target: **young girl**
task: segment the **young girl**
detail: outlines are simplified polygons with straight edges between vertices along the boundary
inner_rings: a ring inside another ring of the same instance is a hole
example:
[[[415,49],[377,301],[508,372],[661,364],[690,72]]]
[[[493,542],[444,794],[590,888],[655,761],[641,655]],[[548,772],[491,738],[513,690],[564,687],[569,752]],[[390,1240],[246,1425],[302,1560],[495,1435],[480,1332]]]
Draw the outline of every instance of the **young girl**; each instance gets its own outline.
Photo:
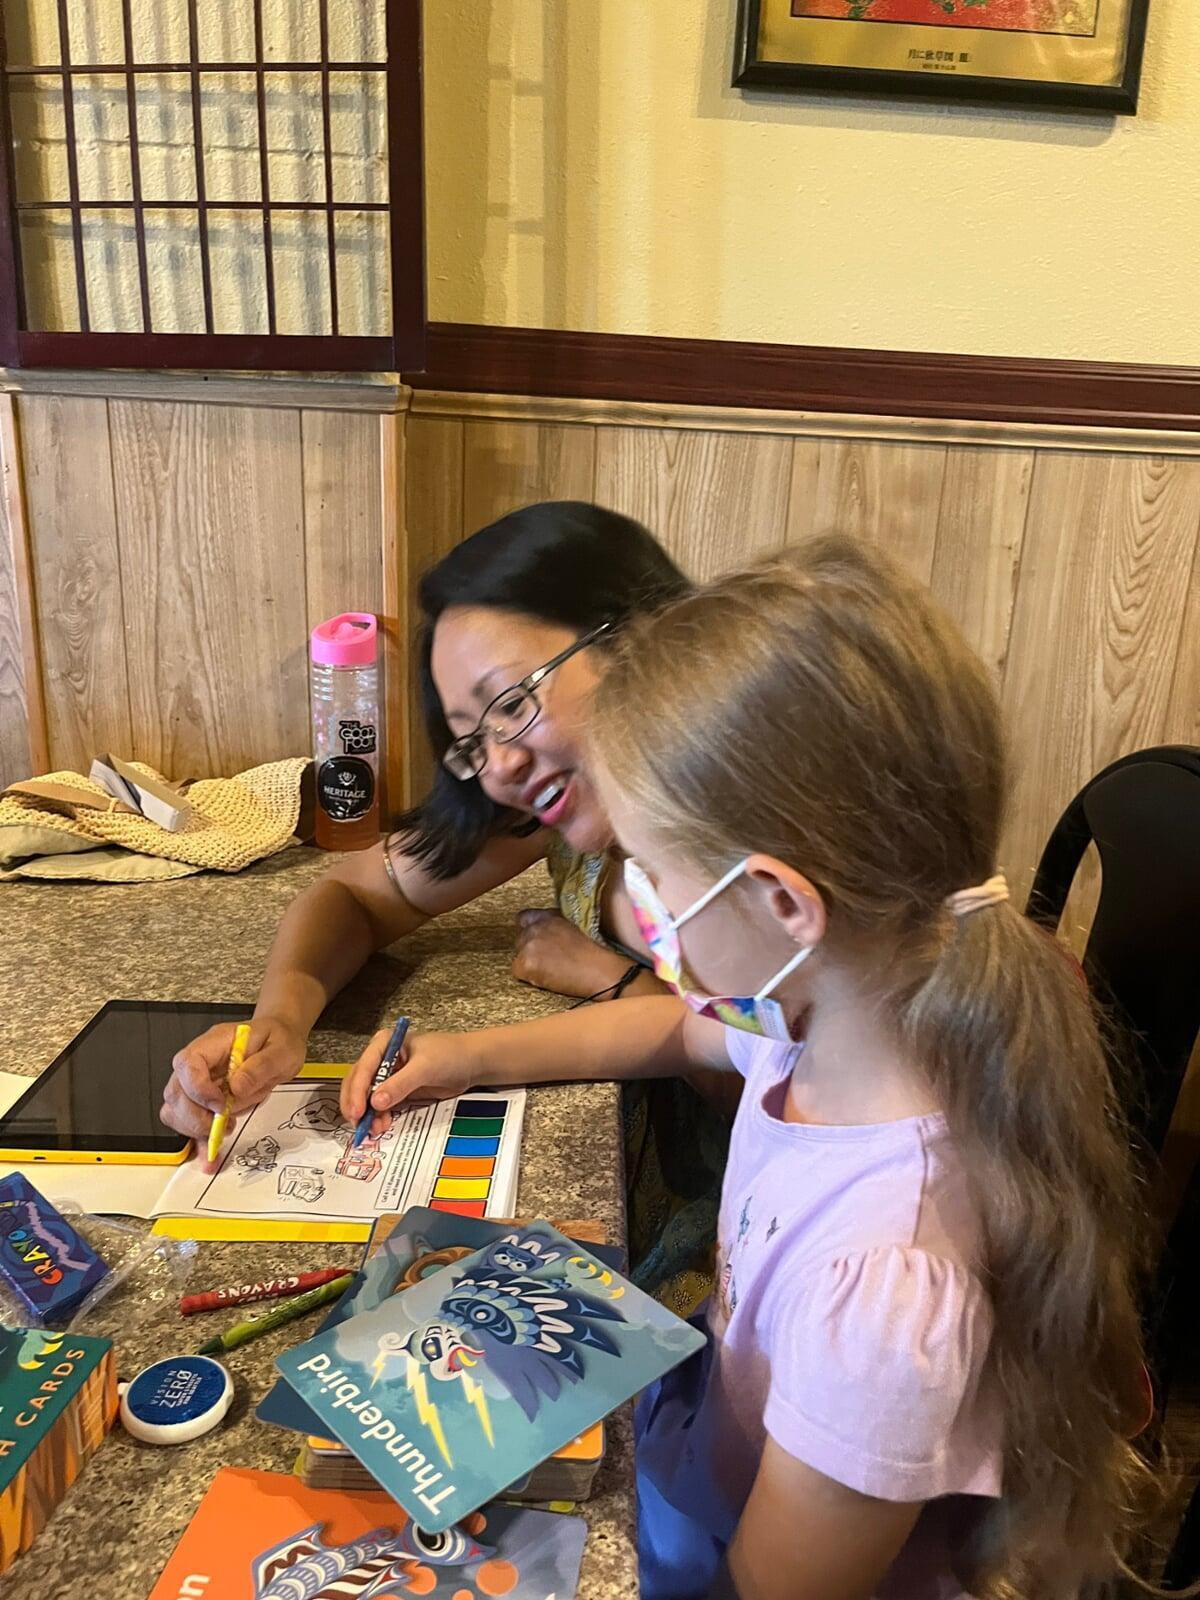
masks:
[[[1067,962],[1010,902],[996,867],[1004,784],[996,702],[981,666],[923,590],[873,553],[827,539],[672,603],[659,618],[635,626],[597,693],[592,720],[593,777],[626,854],[625,879],[660,976],[688,1001],[649,997],[589,1016],[413,1041],[406,1064],[373,1098],[382,1113],[411,1095],[450,1094],[475,1083],[674,1073],[698,1066],[731,1067],[745,1078],[720,1208],[720,1276],[707,1312],[708,1350],[642,1397],[637,1416],[641,1593],[650,1600],[736,1593],[743,1600],[945,1600],[970,1595],[1065,1600],[1114,1573],[1126,1544],[1137,1458],[1124,1440],[1139,1409],[1141,1347],[1130,1273],[1136,1233],[1129,1162],[1089,1001]],[[345,1089],[345,1114],[359,1115],[382,1035]]]

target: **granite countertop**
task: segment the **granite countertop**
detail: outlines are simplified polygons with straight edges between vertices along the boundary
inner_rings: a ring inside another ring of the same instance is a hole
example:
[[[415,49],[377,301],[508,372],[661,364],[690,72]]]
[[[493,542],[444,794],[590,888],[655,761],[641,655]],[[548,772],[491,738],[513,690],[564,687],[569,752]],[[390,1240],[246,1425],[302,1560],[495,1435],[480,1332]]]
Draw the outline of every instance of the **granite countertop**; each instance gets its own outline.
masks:
[[[108,998],[252,1001],[275,925],[289,900],[316,876],[326,858],[313,849],[293,848],[232,878],[211,874],[161,884],[127,885],[7,883],[0,890],[6,934],[0,953],[0,1070],[36,1075]],[[268,1336],[225,1357],[236,1384],[235,1404],[224,1427],[186,1446],[160,1449],[136,1443],[117,1425],[33,1546],[0,1582],[4,1594],[45,1600],[136,1600],[147,1595],[214,1474],[222,1464],[290,1472],[298,1449],[294,1436],[258,1423],[252,1413],[273,1379],[272,1357],[297,1340],[294,1327]],[[371,1033],[403,1008],[429,1028],[469,1028],[550,1013],[565,1002],[514,983],[510,973],[513,915],[523,905],[549,903],[546,874],[541,868],[422,930],[394,953],[377,956],[327,1013],[312,1040],[311,1059],[352,1060]],[[618,1090],[611,1084],[535,1088],[527,1104],[518,1207],[521,1215],[599,1219],[615,1242],[625,1239]],[[593,1498],[583,1509],[590,1528],[578,1597],[589,1600],[637,1594],[632,1447],[627,1407],[610,1422],[608,1451]],[[202,1245],[189,1284],[194,1290],[237,1279],[339,1264],[358,1247],[304,1244]],[[129,1305],[127,1331],[116,1341],[122,1377],[157,1357],[193,1348],[195,1327],[178,1317],[176,1291],[159,1290],[149,1304]]]

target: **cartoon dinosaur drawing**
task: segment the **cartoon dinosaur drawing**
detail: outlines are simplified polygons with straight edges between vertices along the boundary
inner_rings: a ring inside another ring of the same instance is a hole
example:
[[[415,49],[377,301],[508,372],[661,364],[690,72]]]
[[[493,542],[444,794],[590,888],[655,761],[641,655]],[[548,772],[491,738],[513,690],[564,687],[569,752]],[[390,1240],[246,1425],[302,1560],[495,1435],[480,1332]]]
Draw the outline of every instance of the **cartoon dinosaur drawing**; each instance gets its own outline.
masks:
[[[264,1135],[236,1157],[236,1163],[245,1173],[273,1171],[277,1164],[280,1147],[278,1141],[269,1135]]]
[[[508,1271],[496,1261],[498,1251],[517,1263],[531,1258],[545,1267],[558,1258],[551,1241],[531,1233],[501,1240],[475,1268],[450,1283],[439,1305],[440,1317],[403,1340],[397,1333],[384,1334],[379,1342],[378,1363],[402,1353],[431,1378],[441,1382],[462,1381],[470,1399],[480,1384],[494,1396],[511,1396],[531,1421],[536,1417],[543,1399],[554,1400],[566,1384],[578,1382],[585,1373],[584,1351],[595,1350],[611,1356],[619,1355],[618,1346],[599,1323],[624,1323],[621,1311],[569,1286],[563,1277],[547,1281],[521,1271]]]
[[[326,1135],[343,1126],[344,1122],[337,1098],[326,1095],[318,1095],[302,1104],[280,1127],[280,1131],[291,1129]]]

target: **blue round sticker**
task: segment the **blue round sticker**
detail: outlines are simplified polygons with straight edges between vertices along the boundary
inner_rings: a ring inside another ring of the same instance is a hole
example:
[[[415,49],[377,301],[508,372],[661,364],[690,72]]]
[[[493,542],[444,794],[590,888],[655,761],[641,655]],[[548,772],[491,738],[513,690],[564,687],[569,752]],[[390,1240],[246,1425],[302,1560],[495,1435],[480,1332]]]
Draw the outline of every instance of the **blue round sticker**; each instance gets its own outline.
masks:
[[[230,1375],[220,1363],[206,1356],[184,1355],[159,1361],[141,1371],[126,1388],[121,1403],[122,1424],[134,1436],[151,1443],[180,1443],[209,1431],[223,1419],[233,1398],[233,1385]]]

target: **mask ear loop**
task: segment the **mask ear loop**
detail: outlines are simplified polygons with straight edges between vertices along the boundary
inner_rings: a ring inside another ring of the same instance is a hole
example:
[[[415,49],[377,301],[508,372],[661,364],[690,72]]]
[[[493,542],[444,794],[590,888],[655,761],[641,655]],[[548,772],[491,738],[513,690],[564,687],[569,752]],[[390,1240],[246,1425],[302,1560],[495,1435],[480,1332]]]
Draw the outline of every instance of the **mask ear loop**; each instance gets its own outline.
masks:
[[[780,983],[803,963],[812,953],[815,947],[811,945],[802,947],[792,959],[761,989],[753,997],[756,1003],[768,997],[772,991],[778,987]]]
[[[678,930],[706,907],[746,870],[746,859],[732,868],[715,883],[696,901],[676,918],[671,915],[639,864],[638,869],[663,918],[661,925],[663,931],[669,930],[674,948],[668,953],[677,974],[682,977],[683,969],[682,953],[678,935]]]
[[[672,922],[676,930],[696,915],[746,871],[748,857],[731,869],[688,909]],[[752,997],[756,1003],[766,998],[780,983],[803,963],[812,953],[814,946],[805,946]]]
[[[696,915],[746,871],[748,857],[731,869],[705,892],[696,902],[676,918],[671,919],[675,929],[679,928]]]

